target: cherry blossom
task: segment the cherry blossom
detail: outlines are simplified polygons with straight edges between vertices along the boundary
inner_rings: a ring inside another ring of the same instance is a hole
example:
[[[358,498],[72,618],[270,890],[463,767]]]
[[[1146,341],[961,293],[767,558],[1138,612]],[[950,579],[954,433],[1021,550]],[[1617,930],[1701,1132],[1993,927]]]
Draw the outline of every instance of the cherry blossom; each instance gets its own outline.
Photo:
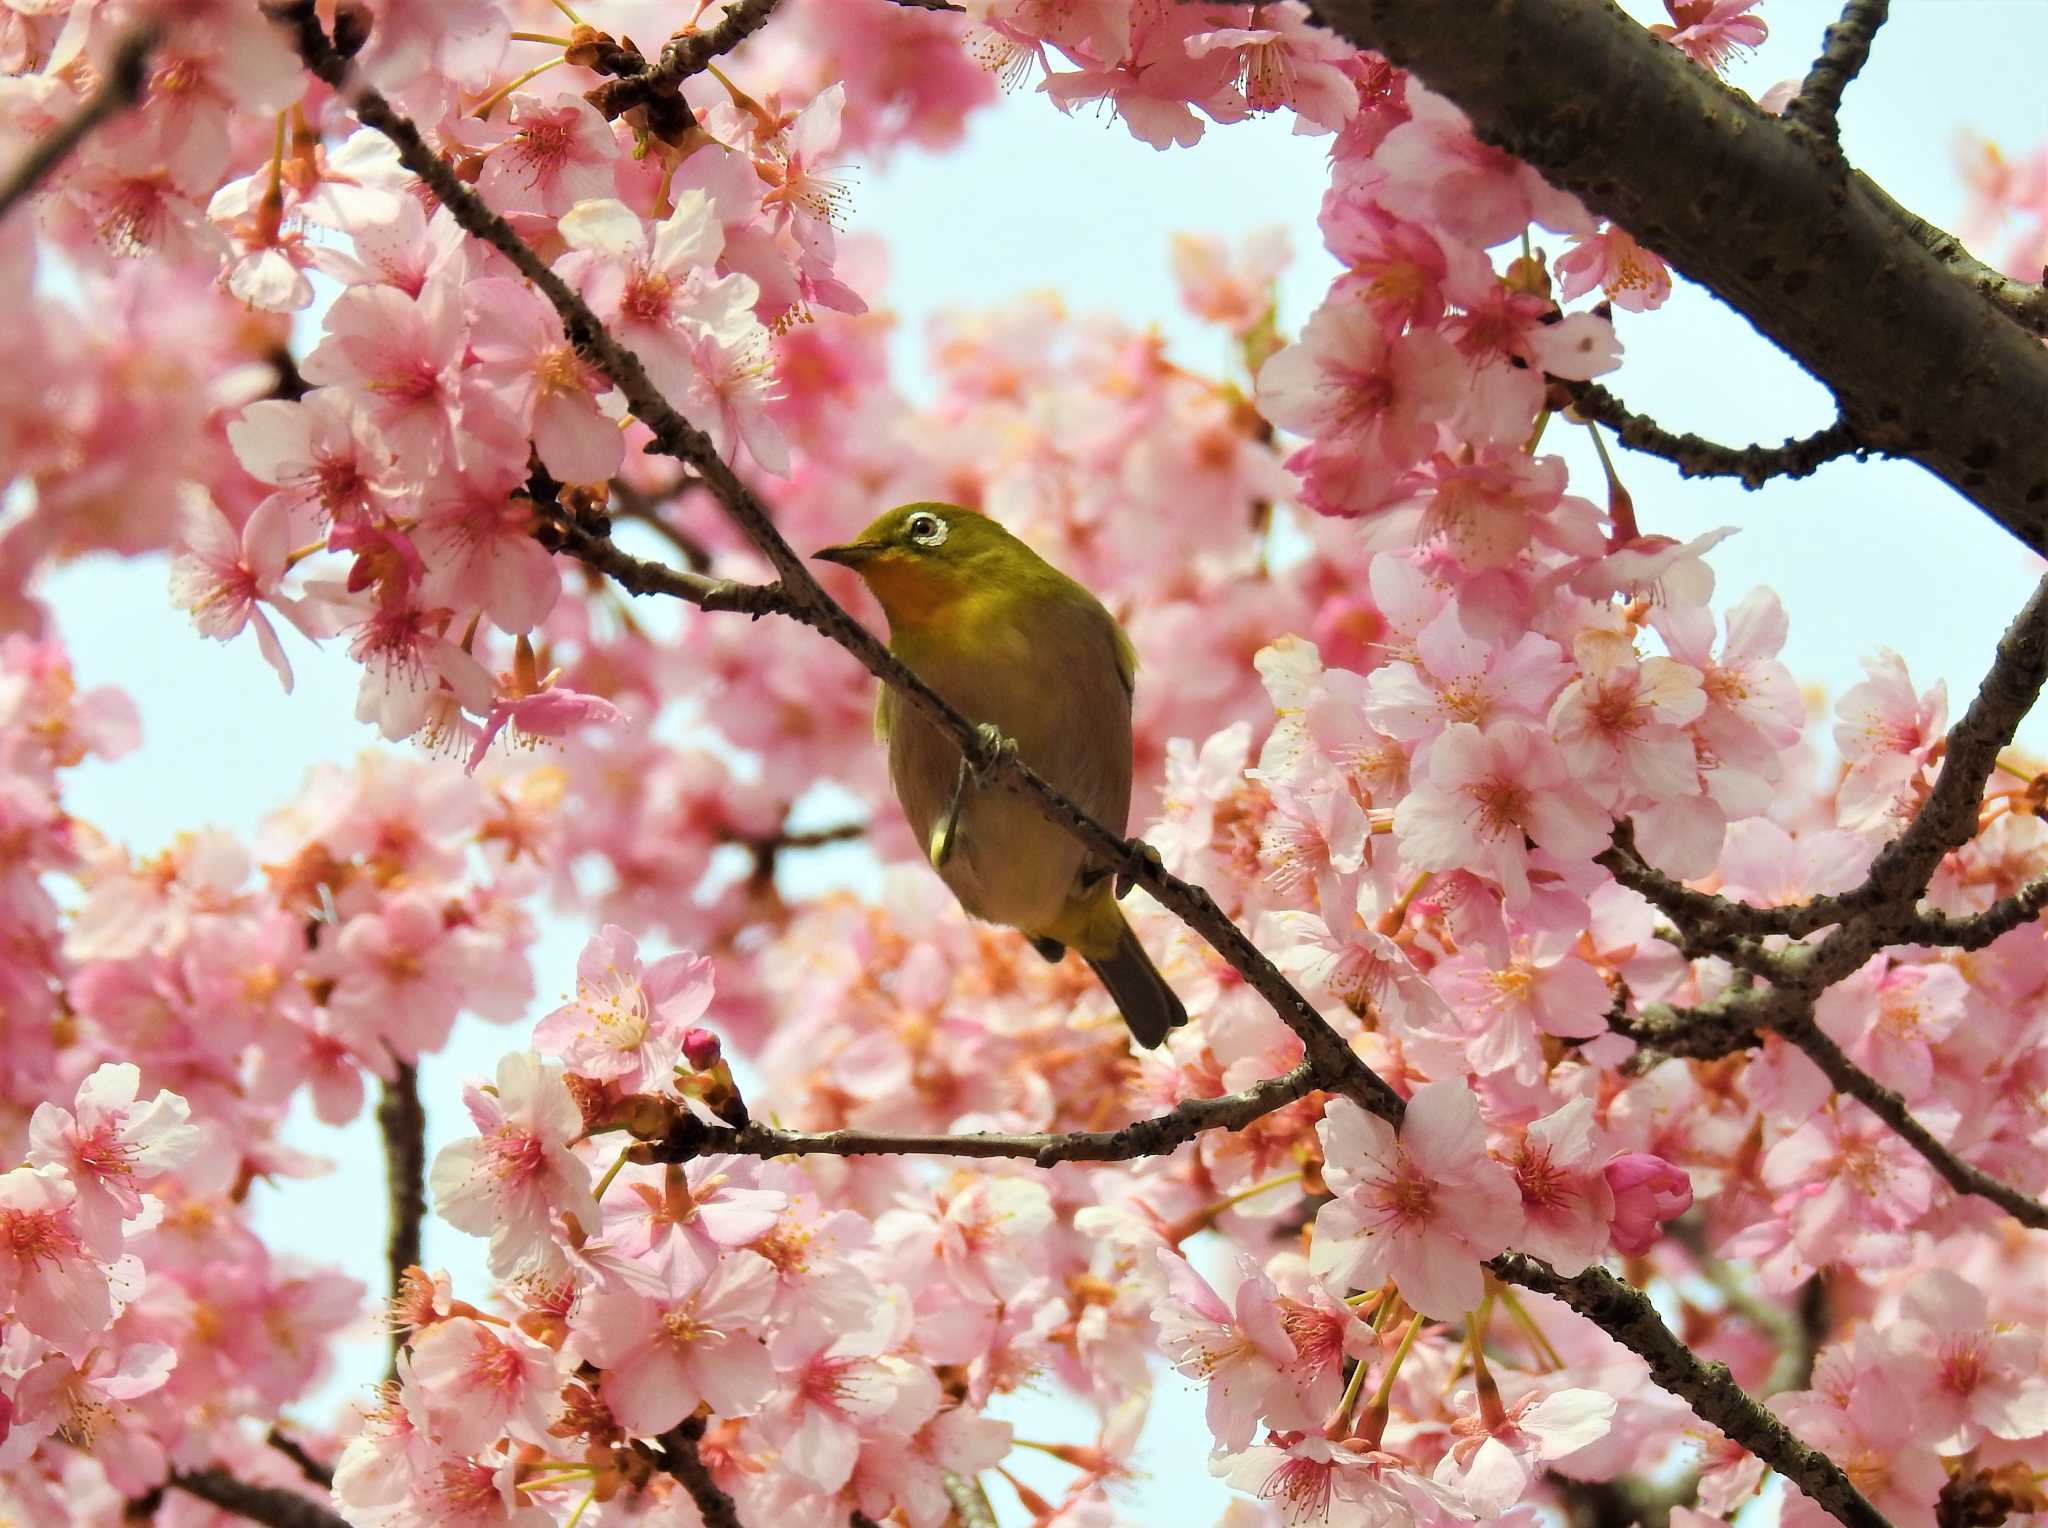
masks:
[[[581,1076],[615,1079],[624,1090],[660,1085],[681,1055],[685,1031],[704,1015],[712,998],[713,976],[710,962],[690,954],[669,955],[643,967],[633,935],[617,925],[607,925],[588,943],[578,961],[576,999],[545,1016],[534,1032],[535,1043],[558,1055]]]
[[[490,1237],[492,1268],[505,1276],[522,1269],[547,1273],[559,1268],[562,1256],[554,1238],[561,1233],[565,1216],[587,1232],[599,1224],[587,1168],[567,1148],[582,1131],[582,1116],[564,1083],[562,1070],[529,1054],[512,1053],[499,1062],[494,1091],[466,1088],[465,1102],[480,1135],[442,1148],[429,1175],[437,1213],[457,1227]]]
[[[1355,1290],[1391,1277],[1411,1306],[1451,1318],[1478,1305],[1482,1290],[1479,1263],[1514,1240],[1519,1199],[1511,1173],[1487,1154],[1477,1101],[1461,1083],[1446,1080],[1426,1085],[1411,1098],[1401,1133],[1344,1099],[1331,1102],[1317,1131],[1325,1152],[1324,1178],[1338,1197],[1317,1214],[1310,1266],[1317,1272]]]

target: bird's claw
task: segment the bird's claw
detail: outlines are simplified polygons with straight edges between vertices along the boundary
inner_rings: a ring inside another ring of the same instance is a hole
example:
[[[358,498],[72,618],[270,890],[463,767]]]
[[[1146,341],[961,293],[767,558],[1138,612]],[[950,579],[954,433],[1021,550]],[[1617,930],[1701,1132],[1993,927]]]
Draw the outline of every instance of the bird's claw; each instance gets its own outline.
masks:
[[[1153,846],[1142,840],[1134,840],[1131,846],[1136,854],[1145,860],[1162,875],[1165,869],[1161,855]],[[1132,873],[1125,871],[1118,874],[1115,887],[1115,897],[1119,900],[1124,899],[1138,882]]]
[[[1006,736],[993,723],[978,723],[975,729],[979,745],[979,757],[987,762],[976,762],[971,766],[976,784],[986,785],[1001,766],[1017,758],[1018,746],[1015,740]]]

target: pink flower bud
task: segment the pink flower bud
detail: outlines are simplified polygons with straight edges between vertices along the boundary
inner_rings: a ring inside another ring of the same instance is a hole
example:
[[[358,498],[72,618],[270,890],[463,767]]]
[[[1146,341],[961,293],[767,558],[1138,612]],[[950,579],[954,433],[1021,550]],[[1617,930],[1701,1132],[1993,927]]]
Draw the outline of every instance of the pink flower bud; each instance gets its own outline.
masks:
[[[722,1050],[718,1036],[703,1027],[693,1027],[685,1032],[682,1041],[682,1049],[685,1058],[692,1067],[700,1071],[707,1071],[718,1065],[722,1057]]]
[[[1610,1226],[1611,1241],[1618,1250],[1631,1255],[1645,1252],[1659,1237],[1661,1224],[1683,1214],[1692,1204],[1692,1190],[1687,1173],[1653,1154],[1630,1153],[1616,1157],[1603,1168],[1604,1176],[1614,1198],[1614,1210]]]

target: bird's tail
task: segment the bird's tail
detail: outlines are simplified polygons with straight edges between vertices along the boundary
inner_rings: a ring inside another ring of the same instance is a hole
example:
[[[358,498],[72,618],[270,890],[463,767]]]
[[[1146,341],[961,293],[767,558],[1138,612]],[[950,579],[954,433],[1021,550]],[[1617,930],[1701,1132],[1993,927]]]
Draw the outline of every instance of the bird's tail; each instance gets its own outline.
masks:
[[[1119,928],[1116,942],[1108,954],[1099,957],[1080,951],[1087,963],[1116,1002],[1137,1043],[1149,1049],[1160,1046],[1171,1029],[1187,1022],[1185,1007],[1148,956],[1138,938],[1112,902],[1105,898]]]

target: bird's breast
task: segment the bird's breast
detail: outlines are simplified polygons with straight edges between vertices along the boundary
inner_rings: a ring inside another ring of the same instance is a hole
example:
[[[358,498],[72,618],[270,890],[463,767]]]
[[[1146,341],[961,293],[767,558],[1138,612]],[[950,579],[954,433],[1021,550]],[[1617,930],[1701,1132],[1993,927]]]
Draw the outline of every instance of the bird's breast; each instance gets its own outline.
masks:
[[[1076,610],[983,611],[970,620],[897,629],[891,646],[913,671],[972,721],[992,724],[1017,744],[1020,759],[1088,813],[1120,833],[1127,826],[1132,756],[1130,696],[1119,665],[1113,623],[1096,607]],[[980,791],[970,783],[952,856],[940,872],[971,914],[1034,932],[1051,925],[1072,890],[1084,858],[1080,843],[1045,819],[1026,797],[999,785]],[[891,692],[883,701],[893,783],[918,842],[925,844],[952,799],[961,757],[953,743]]]

